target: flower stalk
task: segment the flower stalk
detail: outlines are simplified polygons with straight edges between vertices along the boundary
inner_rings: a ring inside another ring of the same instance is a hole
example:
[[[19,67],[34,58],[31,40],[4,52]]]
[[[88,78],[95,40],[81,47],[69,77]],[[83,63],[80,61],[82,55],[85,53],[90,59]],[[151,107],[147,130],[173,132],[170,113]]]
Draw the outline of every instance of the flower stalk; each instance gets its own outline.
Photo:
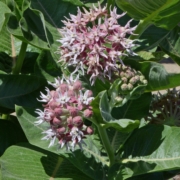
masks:
[[[13,69],[12,73],[15,75],[19,74],[21,70],[24,60],[26,52],[27,46],[28,44],[26,42],[22,42],[20,52],[17,60]]]
[[[115,162],[115,158],[113,150],[109,140],[108,136],[106,132],[106,129],[104,128],[103,127],[100,123],[98,126],[97,124],[98,131],[100,135],[102,142],[104,146],[104,148],[105,148],[109,158],[110,164],[109,166],[111,167]]]

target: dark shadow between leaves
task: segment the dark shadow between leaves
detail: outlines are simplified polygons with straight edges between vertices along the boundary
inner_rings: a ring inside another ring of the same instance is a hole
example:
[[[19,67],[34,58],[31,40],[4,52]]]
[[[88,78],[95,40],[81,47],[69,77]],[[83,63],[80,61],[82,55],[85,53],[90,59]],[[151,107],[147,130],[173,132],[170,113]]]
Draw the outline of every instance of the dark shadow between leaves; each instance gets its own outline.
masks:
[[[133,159],[133,157],[138,157],[148,156],[150,155],[159,148],[159,146],[163,143],[164,139],[162,136],[162,133],[164,129],[164,126],[158,125],[148,125],[146,126],[141,128],[134,131],[130,137],[126,142],[124,145],[123,150],[122,149],[123,153],[122,159],[125,159],[129,157],[130,155]]]

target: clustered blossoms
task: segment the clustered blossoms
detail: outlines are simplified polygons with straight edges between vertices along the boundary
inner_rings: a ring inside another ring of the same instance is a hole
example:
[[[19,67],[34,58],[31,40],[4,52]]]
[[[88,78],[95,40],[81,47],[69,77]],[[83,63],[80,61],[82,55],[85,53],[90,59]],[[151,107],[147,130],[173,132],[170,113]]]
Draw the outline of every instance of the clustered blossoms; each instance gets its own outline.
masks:
[[[67,150],[74,150],[77,143],[81,147],[82,143],[84,143],[83,139],[84,139],[86,135],[92,135],[93,131],[92,127],[88,126],[88,127],[84,125],[83,121],[83,117],[88,118],[92,116],[92,108],[90,105],[91,101],[93,100],[92,93],[89,89],[85,91],[82,87],[82,83],[77,79],[79,78],[73,79],[72,76],[68,79],[63,77],[62,79],[59,78],[55,79],[55,83],[48,82],[56,89],[51,91],[46,87],[47,95],[46,95],[41,92],[41,99],[37,101],[45,103],[43,106],[44,110],[37,109],[36,112],[39,116],[36,118],[39,120],[34,123],[37,125],[46,122],[50,128],[42,133],[46,135],[42,139],[46,140],[50,140],[49,147],[54,145],[56,139],[58,139],[58,143],[60,144],[60,148],[66,145]]]
[[[147,85],[147,83],[148,83],[143,74],[139,71],[137,71],[129,66],[121,65],[119,65],[118,68],[119,71],[115,74],[118,79],[120,77],[122,82],[121,83],[119,90],[119,94],[115,99],[116,102],[118,103],[122,102],[124,97],[132,91],[132,90],[141,85]],[[143,93],[140,90],[139,94],[140,93],[139,95]]]
[[[136,27],[131,28],[130,25],[131,20],[124,26],[119,25],[117,20],[126,14],[124,13],[120,15],[116,14],[117,9],[115,7],[109,14],[106,9],[106,7],[102,8],[99,3],[99,8],[95,7],[87,11],[84,7],[84,14],[78,7],[78,11],[77,16],[70,14],[70,18],[63,22],[65,26],[60,31],[62,38],[58,40],[61,44],[60,48],[61,60],[66,67],[71,65],[77,67],[73,73],[77,72],[78,70],[82,70],[82,74],[87,73],[90,77],[90,81],[93,86],[94,83],[97,78],[103,80],[107,77],[110,81],[113,71],[117,71],[117,61],[123,64],[121,57],[128,54],[135,55],[135,53],[131,50],[134,45],[134,41],[126,38],[126,34],[132,34]]]
[[[149,115],[146,118],[146,119],[149,123],[156,124],[164,124],[172,126],[180,126],[180,91],[175,89],[169,90],[168,90],[166,94],[161,94],[159,91],[158,94],[154,94],[154,97],[150,107]]]

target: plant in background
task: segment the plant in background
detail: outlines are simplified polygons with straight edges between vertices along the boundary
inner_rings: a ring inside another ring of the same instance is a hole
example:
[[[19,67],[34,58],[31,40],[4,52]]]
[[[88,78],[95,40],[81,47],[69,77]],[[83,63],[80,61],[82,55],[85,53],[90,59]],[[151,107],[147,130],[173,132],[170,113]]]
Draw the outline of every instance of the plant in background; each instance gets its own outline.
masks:
[[[179,108],[180,103],[180,99],[179,90],[176,90],[175,88],[171,90],[169,89],[168,88],[167,93],[163,94],[162,95],[159,91],[157,95],[154,95],[154,99],[153,97],[152,102],[150,109],[149,116],[147,116],[147,119],[150,123],[155,124],[165,124],[171,126],[180,126],[180,106]]]
[[[158,61],[169,55],[180,66],[179,49],[179,14],[180,4],[179,0],[158,0],[153,2],[145,0],[109,0],[105,2],[101,1],[94,4],[80,0],[68,1],[30,0],[8,1],[0,0],[0,116],[0,179],[15,180],[21,179],[26,180],[56,179],[113,180],[139,179],[144,180],[151,179],[155,180],[168,179],[180,171],[180,158],[179,127],[179,90],[168,90],[166,94],[159,93],[155,95],[153,91],[166,90],[170,88],[175,88],[180,85],[180,73],[172,74],[168,73]]]

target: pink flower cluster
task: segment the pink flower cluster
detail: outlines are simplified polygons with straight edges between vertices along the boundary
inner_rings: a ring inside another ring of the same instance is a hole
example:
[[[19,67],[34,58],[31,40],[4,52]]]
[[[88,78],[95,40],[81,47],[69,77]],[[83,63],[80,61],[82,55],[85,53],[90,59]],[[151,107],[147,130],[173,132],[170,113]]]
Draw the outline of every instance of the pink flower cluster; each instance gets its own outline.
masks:
[[[40,102],[44,102],[44,110],[37,109],[36,112],[39,116],[36,118],[38,119],[34,124],[39,125],[42,123],[46,122],[50,128],[42,133],[46,135],[41,139],[50,140],[49,148],[52,144],[53,146],[57,138],[61,148],[66,145],[67,150],[74,150],[77,143],[81,148],[81,144],[85,142],[83,140],[86,135],[92,135],[93,131],[92,127],[88,126],[88,127],[84,125],[83,121],[83,117],[88,118],[92,116],[92,108],[90,104],[93,99],[91,90],[84,91],[82,87],[82,83],[77,79],[79,78],[73,79],[72,76],[68,79],[64,78],[60,79],[60,78],[55,79],[55,83],[47,82],[55,88],[55,90],[50,90],[46,87],[47,95],[46,95],[41,92],[41,96]]]
[[[60,49],[61,58],[60,62],[64,62],[64,66],[75,66],[76,68],[73,73],[78,72],[76,71],[81,70],[83,74],[86,73],[90,76],[90,81],[92,85],[94,84],[96,79],[98,78],[102,80],[106,78],[111,79],[111,73],[118,70],[116,64],[118,60],[122,64],[121,56],[129,54],[134,55],[136,54],[132,51],[132,47],[135,46],[134,41],[126,38],[126,34],[132,34],[136,27],[131,28],[130,25],[131,20],[124,26],[119,25],[117,20],[126,14],[124,13],[120,15],[116,14],[117,9],[115,8],[108,14],[106,7],[102,8],[99,3],[99,8],[95,7],[87,11],[84,7],[84,14],[78,7],[78,11],[77,16],[70,14],[70,18],[63,22],[65,26],[60,31],[62,38],[58,40],[61,44]]]

